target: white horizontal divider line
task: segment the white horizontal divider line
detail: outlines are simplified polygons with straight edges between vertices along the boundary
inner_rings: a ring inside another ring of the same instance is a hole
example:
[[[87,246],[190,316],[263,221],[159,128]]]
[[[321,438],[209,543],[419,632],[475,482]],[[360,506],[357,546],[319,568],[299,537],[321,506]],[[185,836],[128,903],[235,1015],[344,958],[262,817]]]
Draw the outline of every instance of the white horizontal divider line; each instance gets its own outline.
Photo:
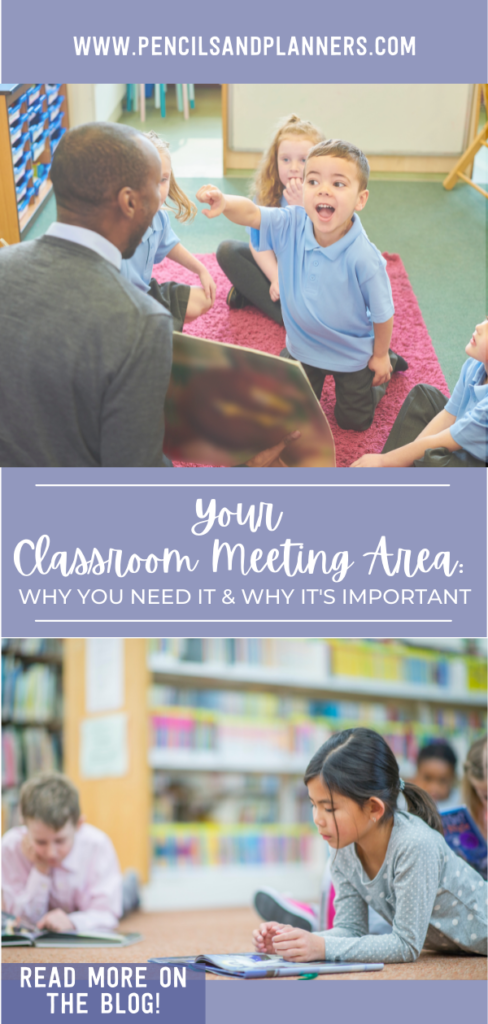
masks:
[[[248,619],[156,619],[35,619],[35,623],[169,623],[193,624],[198,623],[240,623],[244,624],[252,623],[331,623],[452,623],[453,619],[305,619],[273,619],[261,618],[257,620]]]
[[[189,488],[195,487],[200,488],[259,487],[295,488],[298,483],[175,483],[156,483],[36,483],[34,487],[45,488],[163,488],[167,487],[174,488],[180,487]],[[450,483],[427,483],[423,484],[411,483],[325,483],[301,483],[299,487],[318,488],[407,488],[450,488]]]

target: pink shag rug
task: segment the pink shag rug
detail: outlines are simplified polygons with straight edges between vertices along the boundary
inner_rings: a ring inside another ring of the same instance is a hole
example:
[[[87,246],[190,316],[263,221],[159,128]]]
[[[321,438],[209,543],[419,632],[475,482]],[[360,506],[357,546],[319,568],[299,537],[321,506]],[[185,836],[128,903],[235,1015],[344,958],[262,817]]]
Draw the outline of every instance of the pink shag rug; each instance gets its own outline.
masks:
[[[381,452],[398,412],[408,392],[418,383],[429,383],[449,396],[449,390],[405,269],[399,256],[385,253],[395,308],[394,327],[391,348],[405,358],[410,366],[407,372],[394,374],[386,393],[377,408],[372,426],[366,432],[345,431],[338,427],[333,412],[335,399],[333,378],[327,376],[321,402],[333,432],[336,448],[337,467],[347,467],[364,453]],[[278,355],[285,344],[285,330],[251,306],[238,310],[230,310],[225,302],[230,283],[218,265],[214,253],[197,256],[210,272],[217,285],[217,298],[212,309],[185,327],[185,332],[206,338],[248,347]],[[153,273],[158,282],[172,280],[193,285],[199,284],[197,277],[167,258],[163,263],[154,267]]]

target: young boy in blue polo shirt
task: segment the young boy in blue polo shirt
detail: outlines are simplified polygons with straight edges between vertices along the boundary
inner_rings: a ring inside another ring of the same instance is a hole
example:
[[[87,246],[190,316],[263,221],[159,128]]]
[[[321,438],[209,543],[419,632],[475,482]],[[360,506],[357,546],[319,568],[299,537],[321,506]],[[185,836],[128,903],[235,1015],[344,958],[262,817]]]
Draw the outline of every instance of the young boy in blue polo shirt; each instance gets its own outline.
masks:
[[[376,405],[384,393],[392,371],[408,367],[402,358],[389,350],[394,309],[385,259],[364,233],[358,214],[367,203],[369,166],[364,154],[352,144],[338,140],[319,143],[310,150],[305,168],[303,188],[303,206],[276,208],[259,207],[244,197],[224,195],[214,186],[204,186],[197,194],[197,200],[210,204],[205,216],[214,217],[224,213],[229,220],[252,228],[251,241],[257,251],[273,250],[277,257],[283,318],[287,333],[287,347],[283,354],[300,361],[319,399],[326,374],[333,374],[336,390],[335,415],[340,428],[364,431],[371,425]]]
[[[441,466],[460,467],[485,467],[488,463],[488,317],[477,325],[465,350],[469,358],[463,364],[460,376],[450,400],[432,385],[418,384],[410,391],[395,421],[382,454],[366,454],[352,464],[354,468],[373,467],[403,467],[416,466],[420,468]]]

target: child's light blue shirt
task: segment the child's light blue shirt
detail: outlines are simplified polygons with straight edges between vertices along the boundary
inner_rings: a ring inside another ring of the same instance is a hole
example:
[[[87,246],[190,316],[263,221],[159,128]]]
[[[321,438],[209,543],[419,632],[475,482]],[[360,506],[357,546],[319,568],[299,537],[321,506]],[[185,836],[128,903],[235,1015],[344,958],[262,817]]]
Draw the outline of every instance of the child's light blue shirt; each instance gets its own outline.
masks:
[[[288,202],[282,193],[280,201],[280,208],[288,207]],[[244,228],[250,237],[253,229],[249,227]],[[254,196],[252,201],[257,205],[258,205],[256,196]],[[252,243],[252,238],[251,241]]]
[[[278,260],[281,307],[287,334],[287,347],[293,356],[306,364],[337,372],[354,372],[365,368],[373,353],[374,337],[373,324],[388,321],[395,311],[384,258],[367,236],[357,214],[353,214],[353,224],[345,236],[329,247],[320,247],[314,236],[312,223],[302,206],[288,206],[282,209],[261,207],[261,227],[251,231],[251,243],[257,251],[274,250]]]
[[[483,462],[488,463],[488,384],[484,383],[486,376],[486,370],[484,364],[472,358],[468,358],[463,365],[459,379],[455,387],[453,394],[445,406],[445,410],[456,417],[456,422],[449,428],[452,438],[464,449]]]
[[[172,229],[167,211],[160,209],[156,214],[151,224],[143,236],[135,252],[131,258],[122,260],[121,272],[124,277],[146,293],[148,291],[154,264],[160,263],[180,241]]]

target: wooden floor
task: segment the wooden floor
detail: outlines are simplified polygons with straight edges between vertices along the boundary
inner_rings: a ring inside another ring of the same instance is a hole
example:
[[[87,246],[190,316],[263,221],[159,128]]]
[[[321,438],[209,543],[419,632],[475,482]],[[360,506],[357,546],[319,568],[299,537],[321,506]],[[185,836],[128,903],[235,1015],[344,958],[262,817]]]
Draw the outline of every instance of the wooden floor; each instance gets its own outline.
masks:
[[[151,957],[192,955],[207,953],[249,952],[252,948],[251,932],[260,921],[254,911],[247,908],[230,909],[134,914],[122,921],[121,931],[140,931],[144,941],[124,949],[46,950],[25,947],[10,950],[3,947],[3,963],[61,963],[65,962],[144,963]],[[461,980],[486,979],[487,959],[479,956],[457,956],[424,952],[416,963],[386,965],[382,972],[327,976],[319,980],[328,980],[332,977],[337,980]],[[207,975],[209,980],[222,980],[214,975]]]

